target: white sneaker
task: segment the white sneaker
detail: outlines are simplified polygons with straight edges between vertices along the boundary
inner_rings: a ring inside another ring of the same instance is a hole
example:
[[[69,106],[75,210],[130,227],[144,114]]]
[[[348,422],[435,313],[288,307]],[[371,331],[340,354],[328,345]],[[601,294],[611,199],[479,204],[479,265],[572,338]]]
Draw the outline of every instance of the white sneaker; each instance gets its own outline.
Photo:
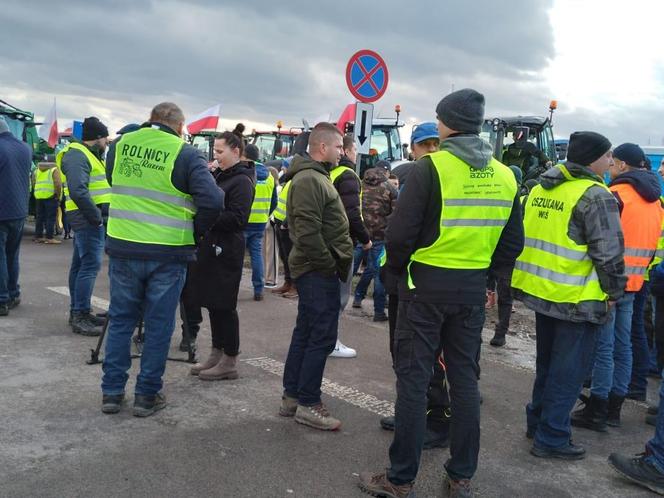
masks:
[[[346,346],[338,340],[337,340],[335,348],[333,352],[329,355],[330,357],[347,358],[355,358],[357,355],[356,350]]]

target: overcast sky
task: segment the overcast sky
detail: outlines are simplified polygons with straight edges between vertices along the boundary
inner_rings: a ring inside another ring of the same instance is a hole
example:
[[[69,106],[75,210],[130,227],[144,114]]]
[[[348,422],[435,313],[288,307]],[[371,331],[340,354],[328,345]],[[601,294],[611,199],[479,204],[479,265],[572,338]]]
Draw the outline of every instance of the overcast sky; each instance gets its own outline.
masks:
[[[0,52],[0,99],[43,117],[56,96],[60,129],[70,126],[72,119],[96,114],[114,131],[126,123],[145,121],[152,106],[163,100],[175,101],[190,116],[220,102],[223,127],[231,128],[240,119],[252,127],[259,123],[272,126],[280,118],[286,127],[301,125],[301,118],[331,113],[333,118],[353,99],[346,87],[344,73],[348,58],[359,49],[369,48],[383,55],[391,74],[387,93],[376,105],[375,115],[391,116],[394,105],[400,104],[406,125],[435,118],[435,105],[453,88],[473,87],[487,96],[487,115],[546,114],[550,99],[557,99],[560,105],[554,119],[556,137],[565,137],[578,128],[604,132],[615,145],[627,141],[662,146],[664,138],[664,55],[660,25],[664,23],[664,3],[660,0],[513,0],[504,3],[491,0],[348,1],[320,2],[293,0],[277,3],[264,0],[218,2],[213,0],[119,0],[94,2],[71,0],[67,2],[4,0],[0,12],[2,48]]]

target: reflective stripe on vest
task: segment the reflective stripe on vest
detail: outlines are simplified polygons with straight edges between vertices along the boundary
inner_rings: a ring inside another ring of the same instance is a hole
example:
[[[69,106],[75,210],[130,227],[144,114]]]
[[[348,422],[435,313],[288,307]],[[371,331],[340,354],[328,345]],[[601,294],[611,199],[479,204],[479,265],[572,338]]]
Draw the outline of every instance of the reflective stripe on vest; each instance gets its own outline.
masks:
[[[54,166],[46,170],[37,169],[35,176],[34,196],[37,200],[54,198],[55,193],[55,187],[53,179]]]
[[[79,208],[71,198],[64,173],[61,166],[64,155],[72,149],[78,150],[84,154],[91,167],[88,189],[91,199],[94,204],[104,204],[110,202],[111,194],[111,190],[106,178],[106,169],[104,163],[97,158],[85,145],[81,143],[74,142],[69,144],[58,153],[56,157],[56,164],[59,169],[61,174],[66,198],[65,207],[66,211],[73,211]]]
[[[266,179],[267,180],[257,181],[255,188],[255,196],[252,204],[248,223],[266,223],[269,219],[269,211],[272,198],[272,194],[275,188],[274,179],[270,173]]]
[[[660,237],[664,213],[659,200],[649,202],[642,198],[632,185],[624,183],[609,186],[611,191],[619,197],[622,203],[622,210],[620,216],[624,238],[625,250],[624,254],[625,266],[625,272],[628,278],[625,290],[629,292],[637,292],[642,288],[646,272],[654,257]]]
[[[440,215],[440,234],[437,240],[430,246],[417,249],[411,256],[410,261],[442,268],[459,269],[485,269],[490,266],[491,258],[504,227],[509,219],[517,192],[517,183],[511,170],[493,158],[485,169],[477,170],[447,151],[439,151],[429,155],[433,163],[441,187],[442,207]],[[415,288],[409,271],[408,283],[411,289]]]
[[[277,206],[274,212],[274,219],[283,223],[287,217],[287,198],[288,192],[290,185],[290,179],[282,188],[279,194]]]
[[[140,130],[123,135],[116,145],[112,177],[113,183],[108,225],[108,235],[114,238],[138,243],[177,246],[194,245],[193,219],[196,209],[191,196],[180,191],[172,184],[171,178],[176,159],[184,143],[180,137],[156,128],[141,128]]]
[[[604,301],[608,297],[602,290],[593,264],[587,252],[587,245],[574,242],[568,235],[569,223],[574,209],[579,200],[591,186],[599,186],[606,189],[605,184],[588,179],[579,179],[571,176],[564,165],[556,165],[568,181],[547,190],[540,185],[535,186],[529,195],[526,205],[524,221],[525,237],[525,248],[517,260],[512,277],[512,287],[549,302],[576,304],[591,300]]]

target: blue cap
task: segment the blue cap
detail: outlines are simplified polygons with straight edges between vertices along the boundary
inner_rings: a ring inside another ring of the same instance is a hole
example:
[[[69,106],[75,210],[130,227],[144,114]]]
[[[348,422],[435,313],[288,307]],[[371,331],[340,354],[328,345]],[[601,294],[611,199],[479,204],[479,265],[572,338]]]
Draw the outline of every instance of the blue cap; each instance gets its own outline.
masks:
[[[434,138],[439,140],[440,139],[436,123],[432,122],[426,122],[415,126],[413,129],[411,136],[411,143],[419,143],[428,139]]]

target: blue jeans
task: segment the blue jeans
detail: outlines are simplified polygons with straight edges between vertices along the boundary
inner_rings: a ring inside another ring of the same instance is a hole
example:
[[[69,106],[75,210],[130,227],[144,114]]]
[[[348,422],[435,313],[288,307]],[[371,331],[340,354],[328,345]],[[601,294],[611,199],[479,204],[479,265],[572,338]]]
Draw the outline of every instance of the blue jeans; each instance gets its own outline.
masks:
[[[297,317],[284,370],[283,385],[285,395],[298,399],[299,404],[306,406],[318,405],[321,401],[321,384],[327,357],[335,349],[340,306],[340,282],[337,276],[325,276],[317,272],[309,272],[296,279],[295,283],[299,296]]]
[[[264,266],[262,244],[263,244],[264,230],[260,231],[246,230],[244,234],[246,245],[250,255],[252,271],[252,283],[255,294],[262,294],[264,287]]]
[[[606,400],[611,392],[619,396],[626,396],[632,369],[632,358],[630,332],[632,328],[632,315],[635,297],[633,292],[627,292],[622,298],[618,300],[610,311],[608,320],[600,329],[596,339],[594,365],[592,373],[592,381],[591,394]]]
[[[660,389],[659,394],[660,398],[659,403],[659,409],[657,417],[656,428],[654,436],[651,440],[646,443],[646,449],[649,454],[646,458],[647,461],[657,468],[659,472],[664,473],[664,379],[660,384]]]
[[[384,314],[385,310],[385,305],[386,299],[384,287],[380,279],[380,258],[384,243],[383,241],[374,241],[372,247],[368,252],[366,267],[360,278],[355,291],[355,300],[360,301],[366,297],[367,290],[372,280],[374,281],[374,314]]]
[[[354,250],[353,267],[353,275],[357,274],[360,266],[365,255],[365,252],[361,244],[357,244]]]
[[[635,294],[631,327],[631,334],[632,356],[633,365],[631,373],[631,380],[628,389],[629,393],[645,394],[647,387],[647,379],[648,373],[651,367],[651,349],[649,346],[645,326],[646,301],[650,299],[649,286],[649,282],[645,282],[640,291]],[[657,369],[655,359],[655,370]]]
[[[52,239],[54,234],[58,206],[60,202],[55,197],[48,199],[36,199],[36,219],[35,232],[36,238],[42,238],[45,230],[46,239]]]
[[[75,231],[73,242],[74,250],[69,275],[69,288],[72,312],[89,312],[91,308],[91,299],[96,278],[102,263],[105,236],[103,226],[97,227],[90,226],[82,230]]]
[[[7,303],[11,300],[20,297],[20,287],[18,283],[19,271],[19,254],[24,222],[24,219],[8,220],[0,221],[0,303]]]
[[[579,323],[561,320],[544,315],[536,312],[536,374],[531,401],[526,408],[528,429],[535,430],[534,444],[539,447],[548,448],[558,448],[568,445],[571,437],[570,414],[582,389],[583,383],[590,370],[596,338],[600,326],[586,322]]]
[[[170,263],[155,261],[126,259],[110,257],[109,266],[110,288],[111,297],[101,389],[104,394],[116,395],[124,393],[131,361],[131,336],[142,316],[144,324],[144,342],[139,374],[136,381],[135,393],[141,395],[154,395],[160,391],[171,339],[175,324],[175,313],[186,276],[186,263]]]

